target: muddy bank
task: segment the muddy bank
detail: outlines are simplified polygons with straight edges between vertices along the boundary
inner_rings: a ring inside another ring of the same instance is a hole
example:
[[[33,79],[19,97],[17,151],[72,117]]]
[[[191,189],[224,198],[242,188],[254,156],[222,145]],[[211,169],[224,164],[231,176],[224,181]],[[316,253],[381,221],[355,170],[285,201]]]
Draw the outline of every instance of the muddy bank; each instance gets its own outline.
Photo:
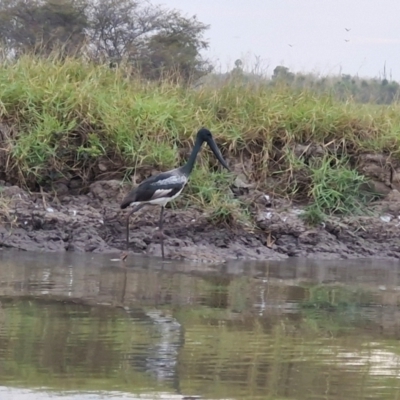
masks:
[[[173,259],[185,259],[206,262],[218,262],[230,259],[280,259],[290,257],[309,257],[319,259],[340,259],[365,257],[400,258],[400,193],[393,189],[384,199],[371,205],[364,216],[341,218],[335,217],[318,227],[307,226],[300,217],[301,209],[276,199],[268,199],[268,195],[254,192],[247,194],[248,200],[252,205],[256,229],[251,230],[240,227],[214,226],[209,222],[207,215],[195,209],[183,211],[168,208],[165,213],[165,243],[166,257]],[[118,180],[94,181],[86,195],[69,195],[57,196],[46,193],[29,193],[18,187],[4,184],[1,189],[1,202],[0,248],[14,248],[23,250],[52,252],[61,251],[112,253],[119,255],[125,250],[125,225],[126,211],[120,211],[119,202],[129,188],[122,187]],[[147,207],[131,218],[130,243],[130,252],[160,257],[157,227],[159,207]]]

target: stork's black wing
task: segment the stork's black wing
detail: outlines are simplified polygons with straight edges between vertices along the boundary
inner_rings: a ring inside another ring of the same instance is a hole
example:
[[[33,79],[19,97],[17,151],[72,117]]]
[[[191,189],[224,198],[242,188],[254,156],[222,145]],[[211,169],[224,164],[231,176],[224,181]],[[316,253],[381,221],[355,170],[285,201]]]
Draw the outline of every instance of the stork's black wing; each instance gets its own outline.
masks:
[[[186,176],[169,171],[148,178],[142,182],[126,196],[121,205],[121,210],[127,207],[134,202],[146,202],[165,197],[172,197],[183,189],[187,182]]]

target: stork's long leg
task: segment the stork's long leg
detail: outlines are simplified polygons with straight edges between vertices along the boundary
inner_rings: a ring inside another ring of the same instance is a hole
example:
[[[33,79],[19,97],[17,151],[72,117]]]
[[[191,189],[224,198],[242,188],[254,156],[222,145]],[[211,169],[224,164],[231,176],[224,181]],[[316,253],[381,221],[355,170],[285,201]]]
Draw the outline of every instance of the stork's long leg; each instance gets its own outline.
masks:
[[[132,214],[136,212],[146,205],[147,204],[138,204],[131,210],[127,216],[126,225],[126,243],[127,251],[129,248],[129,220]]]
[[[160,242],[161,244],[162,257],[164,260],[164,235],[162,229],[163,231],[163,218],[164,206],[161,206],[161,208],[159,224]]]

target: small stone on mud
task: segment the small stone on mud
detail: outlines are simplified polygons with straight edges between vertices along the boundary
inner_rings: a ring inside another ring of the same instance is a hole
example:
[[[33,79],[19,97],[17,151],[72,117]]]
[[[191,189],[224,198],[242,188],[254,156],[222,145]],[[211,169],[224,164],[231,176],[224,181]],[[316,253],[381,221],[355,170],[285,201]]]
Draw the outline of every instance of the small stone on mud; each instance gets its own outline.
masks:
[[[272,217],[272,212],[260,212],[257,217],[257,221],[270,220]]]
[[[103,172],[106,172],[107,171],[107,167],[104,163],[100,162],[98,165],[99,170]]]
[[[270,196],[266,194],[264,196],[265,201],[265,205],[266,207],[270,207],[272,206],[272,202]]]
[[[390,215],[382,215],[381,217],[380,215],[380,220],[382,220],[382,221],[387,223],[391,221],[392,220],[392,216]]]
[[[304,211],[300,209],[295,208],[291,210],[292,213],[296,215],[300,215],[304,213]]]
[[[249,188],[254,187],[254,184],[252,184],[248,183],[246,177],[242,174],[239,176],[237,176],[234,182],[235,187],[240,188]]]
[[[153,238],[159,240],[164,239],[168,238],[167,237],[164,232],[160,231],[161,230],[156,230],[153,235]]]

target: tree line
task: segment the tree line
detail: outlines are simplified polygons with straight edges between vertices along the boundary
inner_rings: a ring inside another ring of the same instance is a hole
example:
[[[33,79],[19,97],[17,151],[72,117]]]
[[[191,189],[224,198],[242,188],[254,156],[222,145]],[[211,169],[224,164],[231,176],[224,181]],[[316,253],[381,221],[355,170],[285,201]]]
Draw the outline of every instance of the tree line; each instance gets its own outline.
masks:
[[[320,92],[331,92],[339,99],[345,101],[350,98],[357,102],[364,103],[389,104],[398,101],[400,93],[400,85],[396,81],[387,79],[385,74],[379,78],[361,78],[357,76],[352,76],[348,74],[341,74],[340,76],[320,77],[314,74],[294,73],[284,66],[277,66],[274,70],[271,78],[273,83],[284,82],[296,88],[308,88]]]
[[[323,76],[313,73],[292,72],[289,68],[282,65],[276,66],[270,76],[257,70],[253,71],[245,71],[242,66],[242,62],[237,60],[233,69],[226,73],[217,73],[213,72],[201,78],[195,86],[210,86],[215,87],[224,85],[228,82],[238,85],[247,85],[251,87],[264,87],[283,86],[288,87],[294,90],[306,90],[317,93],[329,93],[336,98],[342,101],[346,101],[351,100],[359,103],[386,104],[391,104],[399,101],[400,95],[400,84],[396,81],[386,76],[384,72],[382,77],[370,78],[362,77],[343,74]]]

